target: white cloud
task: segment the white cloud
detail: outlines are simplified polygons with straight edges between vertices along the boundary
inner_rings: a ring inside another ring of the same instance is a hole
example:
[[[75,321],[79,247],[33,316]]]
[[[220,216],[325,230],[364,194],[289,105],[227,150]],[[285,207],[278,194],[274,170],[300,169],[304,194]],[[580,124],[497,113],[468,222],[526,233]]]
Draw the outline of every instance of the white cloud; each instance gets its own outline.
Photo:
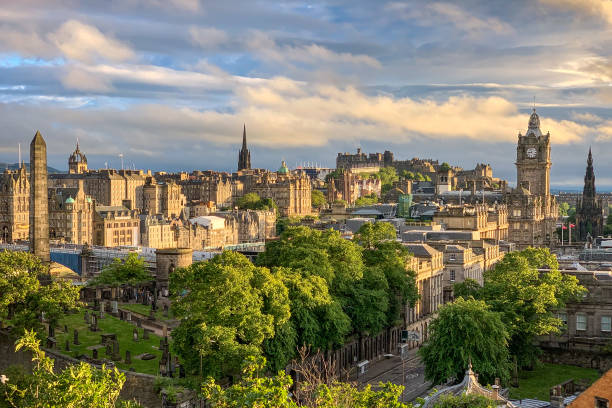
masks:
[[[288,45],[278,45],[274,39],[268,34],[260,31],[253,31],[247,40],[247,44],[251,50],[259,54],[264,60],[289,65],[296,62],[303,63],[316,66],[321,63],[330,64],[342,64],[367,66],[373,68],[381,68],[380,62],[376,59],[367,55],[342,52],[335,52],[325,47],[316,44],[300,45],[296,46]]]
[[[603,20],[608,24],[612,24],[612,0],[540,0],[540,2],[560,9],[575,12],[586,16],[595,17]]]
[[[192,42],[200,46],[205,49],[213,49],[227,42],[229,38],[226,32],[212,27],[192,27],[188,30],[191,36]]]
[[[92,62],[99,59],[108,60],[116,62],[128,60],[134,57],[134,53],[130,47],[119,41],[109,35],[105,35],[93,26],[85,24],[75,20],[69,20],[63,24],[58,30],[48,35],[49,40],[59,49],[66,58],[84,62]]]
[[[410,20],[417,24],[425,26],[437,26],[443,23],[450,23],[460,30],[472,36],[480,36],[487,33],[506,34],[513,32],[512,26],[494,17],[480,18],[454,4],[445,2],[433,2],[422,5],[418,5],[407,3],[392,2],[386,5],[386,9],[402,19]]]

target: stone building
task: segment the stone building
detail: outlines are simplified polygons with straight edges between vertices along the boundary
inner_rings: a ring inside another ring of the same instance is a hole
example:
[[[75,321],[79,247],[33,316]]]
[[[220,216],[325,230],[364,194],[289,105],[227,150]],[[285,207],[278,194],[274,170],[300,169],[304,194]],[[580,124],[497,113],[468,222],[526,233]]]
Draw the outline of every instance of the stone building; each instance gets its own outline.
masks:
[[[168,219],[161,215],[156,215],[140,214],[140,239],[142,247],[155,248],[176,248],[178,244],[176,236],[176,229],[180,222]]]
[[[80,150],[78,141],[77,140],[76,148],[74,152],[69,156],[68,164],[69,174],[77,174],[84,173],[88,171],[87,159],[85,155]]]
[[[517,245],[517,249],[523,249],[531,246],[536,247],[552,246],[555,241],[555,232],[558,215],[558,206],[554,197],[550,193],[550,180],[551,154],[550,133],[542,134],[540,127],[540,118],[534,110],[530,117],[526,134],[519,133],[518,137],[516,166],[517,170],[517,187],[505,195],[504,200],[508,206],[509,240]]]
[[[597,197],[595,185],[595,179],[591,149],[589,149],[586,172],[584,179],[584,185],[582,197],[579,198],[576,207],[576,231],[578,240],[583,242],[587,241],[589,237],[594,238],[603,234],[604,222],[604,210],[602,201]]]
[[[569,274],[577,277],[580,285],[584,286],[587,290],[586,296],[577,302],[570,302],[564,308],[557,311],[557,316],[566,326],[559,335],[540,336],[540,343],[546,352],[546,361],[583,366],[599,369],[612,369],[612,358],[601,350],[612,341],[612,274],[608,271],[592,271],[560,270],[564,274]]]
[[[140,227],[139,212],[136,210],[131,210],[122,206],[108,206],[96,205],[94,217],[94,245],[110,247],[123,246],[140,246]]]
[[[39,131],[37,131],[30,145],[30,196],[29,231],[30,251],[44,263],[50,263],[49,230],[48,197],[47,184],[47,152],[46,143]]]
[[[310,215],[312,211],[311,202],[311,184],[310,179],[305,173],[298,171],[292,174],[283,160],[281,167],[276,173],[266,172],[261,175],[254,176],[249,180],[245,189],[245,193],[256,193],[262,198],[270,198],[276,203],[280,215],[284,217]]]
[[[508,213],[506,205],[500,204],[495,204],[491,206],[484,204],[476,204],[474,205],[448,205],[434,213],[433,221],[442,225],[445,230],[466,230],[477,231],[480,239],[506,240],[508,237]]]
[[[177,247],[184,248],[191,248],[194,250],[202,250],[223,248],[228,245],[234,245],[238,243],[238,227],[235,219],[215,216],[202,216],[190,219],[177,228]]]
[[[230,208],[233,202],[234,190],[232,176],[227,173],[221,173],[210,171],[204,172],[195,172],[190,175],[189,179],[181,181],[179,183],[188,203],[195,202],[213,202],[218,208]]]
[[[251,161],[250,152],[247,147],[246,130],[246,125],[244,125],[243,130],[243,134],[242,147],[239,153],[238,166],[238,171],[251,169]]]
[[[81,245],[93,243],[94,217],[95,205],[90,196],[86,195],[82,179],[77,188],[65,187],[52,187],[48,189],[49,205],[49,217],[50,239],[59,243],[68,243]]]
[[[412,255],[406,269],[413,270],[416,274],[416,284],[420,297],[413,308],[407,307],[405,315],[405,323],[407,330],[417,332],[421,335],[420,341],[424,341],[427,336],[428,325],[443,302],[443,284],[444,272],[443,253],[424,243],[404,243],[404,245]],[[413,343],[412,346],[418,345]]]
[[[354,172],[351,168],[334,177],[329,179],[327,190],[327,202],[333,202],[339,200],[343,200],[348,204],[352,205],[358,198],[374,194],[380,197],[381,193],[381,180],[373,177],[364,177],[359,173]]]
[[[170,275],[178,268],[184,268],[190,266],[193,262],[193,250],[189,248],[170,248],[166,249],[156,249],[156,275],[157,287],[166,297],[168,294],[168,284]]]
[[[443,283],[444,301],[445,303],[453,299],[453,284],[464,282],[467,279],[473,279],[481,285],[483,284],[484,261],[484,254],[477,254],[471,247],[454,244],[446,244],[438,245],[431,243],[432,246],[443,253],[444,271]]]
[[[274,211],[250,210],[236,210],[229,212],[217,213],[216,215],[220,217],[234,219],[238,228],[238,243],[264,242],[276,235],[276,215]]]
[[[30,204],[30,181],[24,164],[22,163],[20,169],[11,171],[7,169],[0,176],[0,227],[1,241],[5,243],[9,243],[20,240],[28,240],[30,216],[29,210]]]
[[[97,204],[107,206],[119,206],[126,205],[133,209],[141,209],[143,206],[143,188],[148,175],[141,170],[126,170],[102,169],[83,173],[70,173],[50,174],[49,179],[50,185],[56,187],[76,187],[79,180],[83,180],[86,194],[90,196],[95,200]]]
[[[155,215],[160,214],[167,218],[171,218],[178,217],[186,206],[186,197],[182,194],[180,186],[172,181],[163,183],[159,183],[152,177],[147,177],[143,190],[143,203],[142,212],[151,215]]]

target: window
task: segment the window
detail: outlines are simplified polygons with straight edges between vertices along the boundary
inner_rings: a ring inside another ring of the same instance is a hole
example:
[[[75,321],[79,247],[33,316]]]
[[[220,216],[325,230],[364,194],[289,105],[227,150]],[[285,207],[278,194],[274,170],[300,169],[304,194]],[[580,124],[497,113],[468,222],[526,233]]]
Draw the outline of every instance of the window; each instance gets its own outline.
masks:
[[[609,400],[605,398],[597,397],[595,397],[595,408],[609,408]]]
[[[521,210],[519,209],[514,209],[513,212],[513,217],[520,217],[521,215]]]
[[[561,320],[564,326],[567,326],[567,313],[565,312],[561,312],[557,313],[557,318]]]
[[[450,281],[455,281],[455,271],[454,269],[450,271]]]
[[[611,332],[612,330],[612,317],[610,316],[601,316],[601,331],[604,332]]]
[[[576,317],[576,330],[585,331],[587,328],[587,318],[585,314],[577,314]]]

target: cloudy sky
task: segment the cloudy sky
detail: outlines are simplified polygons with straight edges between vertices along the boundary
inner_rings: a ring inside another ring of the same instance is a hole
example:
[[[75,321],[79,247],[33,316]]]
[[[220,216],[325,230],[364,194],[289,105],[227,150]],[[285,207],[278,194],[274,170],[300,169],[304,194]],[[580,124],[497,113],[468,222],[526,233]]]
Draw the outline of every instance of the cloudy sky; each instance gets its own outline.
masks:
[[[545,131],[551,131],[553,147],[552,185],[559,187],[581,186],[588,147],[593,146],[599,189],[612,187],[612,0],[576,0],[348,1],[286,2],[251,0],[206,1],[202,0],[0,0],[0,161],[17,162],[18,143],[26,147],[37,128],[47,139],[50,166],[63,169],[78,137],[91,167],[120,166],[119,153],[124,154],[126,166],[155,170],[234,169],[245,122],[254,166],[276,169],[284,158],[291,167],[305,161],[333,167],[337,152],[354,151],[358,146],[367,152],[392,150],[397,158],[432,157],[471,169],[478,161],[492,164],[495,175],[515,181],[515,143],[519,130],[524,133],[534,100]]]

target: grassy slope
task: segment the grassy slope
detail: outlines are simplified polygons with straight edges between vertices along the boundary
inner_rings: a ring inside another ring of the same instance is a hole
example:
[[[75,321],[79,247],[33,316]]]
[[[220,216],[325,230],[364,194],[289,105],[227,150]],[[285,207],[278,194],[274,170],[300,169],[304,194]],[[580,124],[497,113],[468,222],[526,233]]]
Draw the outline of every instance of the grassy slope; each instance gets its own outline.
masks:
[[[66,353],[74,357],[81,354],[85,354],[91,358],[93,352],[86,348],[90,346],[100,344],[101,340],[101,334],[110,333],[116,333],[119,344],[119,348],[122,360],[114,362],[119,369],[127,369],[132,367],[139,372],[156,375],[158,371],[159,360],[161,353],[158,349],[160,342],[160,337],[150,333],[148,340],[142,340],[143,328],[138,329],[140,341],[133,342],[133,330],[137,325],[122,321],[108,314],[102,319],[98,319],[99,332],[91,332],[84,321],[84,310],[76,314],[66,315],[60,322],[56,331],[57,347]],[[155,355],[155,359],[145,361],[136,358],[136,356],[146,352]],[[132,363],[128,365],[124,363],[126,349],[131,351]],[[75,328],[79,331],[79,346],[73,344],[73,332]],[[104,348],[98,350],[99,358],[108,358]],[[64,351],[67,337],[70,341],[70,353]],[[68,334],[64,333],[63,328],[65,323],[68,327]]]
[[[531,398],[538,399],[544,401],[549,401],[549,391],[551,387],[571,379],[577,380],[580,379],[587,379],[592,382],[599,378],[600,374],[597,370],[565,365],[546,364],[532,371],[522,371],[519,375],[519,388],[510,388],[510,397],[514,399]]]

